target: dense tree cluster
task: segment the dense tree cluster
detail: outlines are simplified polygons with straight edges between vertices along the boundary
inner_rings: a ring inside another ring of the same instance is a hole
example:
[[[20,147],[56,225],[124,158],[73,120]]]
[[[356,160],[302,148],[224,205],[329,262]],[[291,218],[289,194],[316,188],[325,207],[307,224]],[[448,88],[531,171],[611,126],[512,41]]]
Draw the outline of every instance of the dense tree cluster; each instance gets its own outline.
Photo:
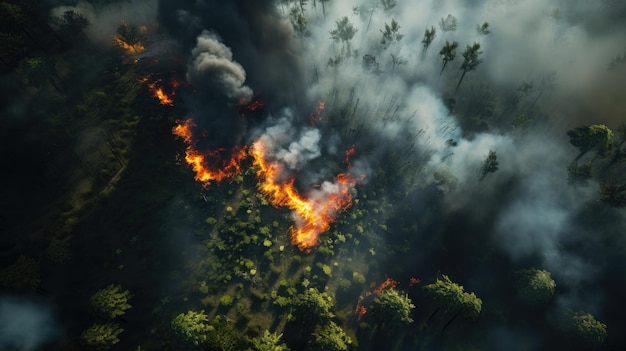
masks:
[[[550,272],[533,268],[521,270],[516,272],[517,277],[516,288],[518,297],[527,304],[532,305],[536,305],[545,304],[549,302],[553,295],[556,287],[556,283],[551,277]]]
[[[412,311],[415,307],[407,294],[403,294],[395,289],[387,289],[379,293],[378,293],[372,302],[368,310],[368,312],[379,325],[391,327],[405,325],[413,322],[411,315]]]
[[[116,323],[109,323],[105,324],[95,324],[84,331],[81,335],[81,340],[83,344],[86,347],[91,350],[101,351],[108,350],[120,341],[118,337],[124,330]]]
[[[209,324],[209,319],[203,310],[198,312],[194,311],[189,311],[186,313],[181,313],[174,318],[171,323],[172,330],[185,342],[197,346],[206,342],[208,339],[210,332],[215,329]]]
[[[175,160],[185,152],[169,133],[176,117],[189,114],[190,101],[200,92],[182,79],[187,63],[179,52],[171,59],[153,49],[142,56],[143,47],[177,35],[166,25],[159,26],[157,36],[138,23],[114,22],[110,37],[127,50],[89,43],[88,36],[102,19],[79,12],[80,6],[51,11],[50,2],[0,1],[0,64],[6,73],[1,82],[7,89],[7,123],[17,126],[13,141],[25,153],[7,158],[6,164],[18,168],[30,163],[36,176],[27,176],[23,188],[6,183],[12,202],[30,202],[16,211],[8,209],[1,219],[24,226],[9,233],[27,233],[15,238],[1,237],[0,292],[22,294],[25,299],[60,301],[53,318],[72,326],[50,344],[31,349],[86,349],[259,351],[389,349],[490,349],[483,336],[493,322],[545,333],[540,342],[553,347],[552,338],[571,348],[598,348],[608,341],[607,325],[588,312],[564,311],[555,323],[535,313],[554,310],[568,284],[557,284],[549,271],[533,268],[518,270],[518,261],[502,259],[499,249],[482,237],[461,240],[449,232],[485,219],[453,211],[458,222],[445,216],[459,176],[446,168],[448,157],[456,157],[474,132],[482,128],[509,131],[519,150],[547,120],[539,100],[557,86],[551,73],[513,85],[509,96],[491,96],[488,75],[475,74],[476,83],[458,92],[468,72],[477,71],[492,36],[489,22],[464,24],[451,14],[432,23],[418,23],[420,33],[404,33],[412,23],[398,23],[405,5],[393,0],[366,0],[353,9],[353,13],[325,19],[328,0],[280,0],[275,11],[253,14],[254,20],[276,24],[299,40],[293,48],[285,38],[268,38],[292,50],[315,48],[321,35],[333,52],[318,51],[329,63],[309,67],[307,78],[333,87],[320,95],[327,107],[318,126],[336,128],[323,157],[335,157],[335,149],[352,140],[369,156],[376,133],[357,118],[363,107],[360,83],[391,81],[403,75],[416,86],[432,78],[441,82],[441,102],[452,116],[437,116],[450,121],[467,117],[458,138],[455,121],[441,128],[446,135],[437,146],[447,153],[434,173],[424,171],[434,139],[421,149],[426,127],[406,144],[401,143],[410,124],[402,124],[403,105],[412,105],[382,88],[371,114],[374,126],[396,125],[398,146],[391,142],[365,183],[350,191],[355,200],[347,213],[340,215],[312,252],[304,253],[291,246],[286,234],[293,223],[286,213],[273,208],[257,187],[254,166],[242,163],[242,174],[227,182],[202,186],[191,182]],[[578,206],[575,220],[586,225],[620,216],[626,204],[626,181],[624,174],[626,123],[612,130],[605,124],[590,124],[560,132],[577,150],[566,170],[571,187],[589,187],[602,204]],[[518,184],[504,147],[473,161],[471,176],[483,180],[507,161],[507,171],[489,184],[509,193],[500,183]],[[486,302],[443,274],[423,286],[419,281],[440,268],[476,286],[474,265],[482,269],[479,281],[496,281],[506,296],[476,290]],[[606,244],[610,261],[620,256],[612,238],[602,232],[575,250],[576,238],[558,244],[563,253]],[[154,99],[154,87],[176,85],[176,103],[161,107]],[[401,281],[400,288],[373,290],[376,279],[388,273]],[[246,127],[275,112],[268,109],[253,115],[238,105]],[[87,0],[97,15],[108,6],[131,5],[115,0]],[[616,319],[607,308],[588,308],[611,327]],[[265,32],[254,33],[254,55],[264,56]],[[343,71],[365,73],[363,80],[342,83]],[[333,167],[316,158],[320,178]],[[491,235],[497,217],[486,219],[485,235]],[[315,101],[294,101],[298,114]],[[9,218],[27,207],[24,224]],[[610,69],[619,70],[626,55],[615,58]],[[546,264],[537,254],[523,264]],[[59,195],[47,197],[39,191],[53,188]],[[132,292],[113,282],[133,282]],[[355,83],[350,92],[340,91],[343,83]],[[292,105],[288,97],[270,108]],[[82,268],[98,279],[82,279]],[[242,48],[233,44],[233,56],[241,55]],[[252,70],[248,75],[258,82],[260,73]],[[367,291],[363,306],[354,304]],[[49,185],[33,181],[36,177],[43,177]],[[188,10],[180,10],[179,21]],[[487,186],[475,181],[470,186]],[[294,88],[294,100],[301,98]]]
[[[106,318],[112,319],[118,316],[124,315],[129,308],[133,307],[127,302],[131,297],[129,290],[123,290],[120,285],[111,284],[105,288],[98,291],[91,296],[90,301],[92,307],[96,313]]]
[[[424,286],[423,288],[426,294],[433,300],[435,304],[451,318],[448,324],[458,317],[469,320],[475,320],[479,315],[482,309],[482,300],[473,293],[465,292],[463,286],[456,284],[445,274],[441,278],[437,278],[435,282]]]

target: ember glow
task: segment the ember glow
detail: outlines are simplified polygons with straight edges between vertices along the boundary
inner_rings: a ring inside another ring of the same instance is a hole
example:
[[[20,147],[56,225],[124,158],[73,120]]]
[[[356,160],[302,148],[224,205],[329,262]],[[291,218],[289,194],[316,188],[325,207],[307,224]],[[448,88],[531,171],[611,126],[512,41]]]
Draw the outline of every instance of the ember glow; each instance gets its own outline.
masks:
[[[196,173],[195,179],[207,186],[215,181],[221,181],[225,179],[231,179],[241,173],[241,163],[247,156],[246,148],[236,148],[232,150],[220,149],[203,153],[196,149],[193,137],[192,128],[196,126],[190,118],[182,123],[175,126],[172,130],[173,134],[181,138],[187,145],[185,153],[185,161],[192,169]]]
[[[174,92],[170,93],[171,94],[166,94],[161,86],[157,86],[160,84],[161,80],[158,80],[153,83],[148,84],[148,86],[154,97],[156,97],[159,101],[161,105],[168,105],[173,106],[174,101],[172,97],[174,94]]]
[[[227,179],[231,179],[242,172],[242,163],[248,156],[252,157],[253,166],[257,168],[256,175],[259,180],[259,189],[275,207],[287,207],[292,211],[295,223],[291,228],[291,242],[301,250],[308,251],[318,244],[319,235],[327,231],[337,215],[350,207],[352,203],[352,195],[350,191],[364,176],[356,177],[347,172],[338,174],[332,181],[327,181],[309,191],[305,197],[295,188],[295,178],[286,176],[282,164],[275,160],[269,160],[266,151],[266,147],[261,140],[257,140],[248,148],[237,148],[230,150],[230,154],[224,149],[207,152],[201,152],[196,149],[192,131],[196,124],[190,119],[173,127],[173,134],[181,138],[187,145],[185,153],[185,160],[195,173],[195,179],[207,186],[212,182]],[[346,159],[355,152],[352,148],[346,152]]]
[[[141,43],[138,43],[133,46],[132,46],[128,44],[118,37],[115,37],[114,40],[117,45],[127,51],[127,53],[132,54],[137,54],[142,52],[146,49],[145,48]]]
[[[327,231],[337,215],[351,206],[352,198],[350,191],[362,177],[354,177],[348,173],[341,173],[335,177],[334,182],[325,182],[317,189],[312,189],[306,197],[302,196],[294,186],[295,178],[283,179],[283,167],[278,161],[267,161],[266,147],[260,139],[252,145],[250,152],[253,158],[253,164],[258,167],[257,176],[260,181],[259,190],[266,195],[275,207],[288,207],[292,212],[296,223],[291,229],[291,242],[301,250],[308,251],[318,243],[319,235]]]
[[[356,305],[355,312],[357,314],[357,318],[360,320],[362,316],[367,313],[367,305],[372,301],[375,296],[383,291],[388,288],[394,288],[397,286],[398,282],[390,278],[388,278],[384,281],[377,287],[374,290],[366,292],[364,296],[360,298]]]
[[[315,125],[321,121],[322,120],[322,116],[321,114],[322,112],[325,108],[325,101],[321,100],[319,100],[314,112],[310,114],[310,123],[311,125]]]
[[[245,99],[241,99],[238,104],[238,109],[241,116],[241,117],[245,117],[246,113],[250,112],[254,114],[262,112],[264,107],[265,107],[265,103],[263,101],[259,100],[254,100],[247,104]]]

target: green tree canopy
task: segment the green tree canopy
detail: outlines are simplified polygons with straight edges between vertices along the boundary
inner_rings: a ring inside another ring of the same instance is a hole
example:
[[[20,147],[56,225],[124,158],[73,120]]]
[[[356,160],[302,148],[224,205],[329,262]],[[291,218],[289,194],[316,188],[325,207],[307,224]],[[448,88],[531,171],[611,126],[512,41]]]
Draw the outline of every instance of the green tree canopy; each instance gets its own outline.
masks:
[[[465,292],[463,286],[457,284],[451,281],[448,276],[443,275],[441,279],[437,278],[435,282],[424,286],[423,288],[427,295],[431,297],[437,305],[449,314],[460,316],[465,319],[474,320],[479,316],[482,308],[482,300],[473,293],[469,293]]]
[[[35,58],[28,58],[23,61],[20,68],[20,72],[28,85],[38,88],[41,88],[46,82],[50,81],[53,73],[53,69],[50,62],[44,58],[40,57]]]
[[[132,307],[128,302],[128,301],[132,296],[128,290],[123,290],[120,285],[111,284],[107,287],[98,291],[91,296],[90,301],[91,304],[96,313],[106,318],[112,319],[118,316],[124,315],[126,311]]]
[[[424,51],[425,49],[426,51],[434,39],[436,35],[436,30],[434,26],[433,25],[429,31],[428,27],[425,31],[425,33],[422,42]]]
[[[590,349],[592,348],[596,348],[603,344],[607,336],[607,326],[599,321],[592,315],[583,311],[576,311],[566,310],[561,317],[561,327],[566,337],[570,340],[572,344]]]
[[[569,136],[571,144],[579,149],[580,153],[576,159],[578,159],[588,152],[595,150],[599,156],[604,157],[611,147],[613,134],[611,130],[605,125],[599,124],[594,125],[582,126],[568,131],[567,134]]]
[[[343,329],[334,322],[332,321],[321,326],[318,326],[313,334],[314,337],[312,349],[316,351],[347,351],[352,343],[351,338],[345,333]]]
[[[199,312],[191,311],[177,315],[172,321],[171,326],[174,332],[184,341],[197,346],[206,342],[210,333],[215,329],[209,323],[208,317],[203,310]]]
[[[117,323],[109,323],[105,324],[95,324],[93,325],[82,333],[80,338],[82,343],[89,349],[94,350],[109,350],[111,347],[119,342],[119,334],[123,331]]]
[[[601,184],[600,191],[600,201],[613,207],[617,208],[621,208],[626,207],[626,184],[618,185],[609,183]]]
[[[390,24],[385,23],[384,30],[379,30],[382,34],[381,43],[385,49],[395,42],[398,42],[405,36],[399,32],[400,26],[396,20],[393,18]]]
[[[481,169],[481,173],[480,180],[483,180],[489,173],[493,173],[497,171],[498,170],[498,166],[499,164],[497,160],[497,155],[495,151],[490,150],[485,160]]]
[[[144,35],[139,28],[135,25],[124,23],[122,23],[117,29],[116,33],[118,38],[125,43],[133,48],[134,51],[137,52],[137,45],[142,43],[145,39]]]
[[[462,81],[463,81],[464,77],[467,72],[475,70],[482,61],[478,56],[483,53],[480,50],[481,47],[479,43],[476,42],[472,45],[467,45],[466,50],[462,54],[464,60],[460,68],[463,72],[457,85],[457,91],[460,86]]]
[[[349,42],[354,36],[358,30],[349,20],[347,16],[345,16],[336,21],[336,28],[330,31],[331,39],[336,41]]]
[[[407,294],[401,294],[395,289],[391,288],[378,293],[368,308],[368,314],[381,325],[390,326],[395,326],[412,323],[413,321],[410,315],[415,306]]]
[[[533,268],[516,271],[515,274],[517,279],[515,285],[517,295],[525,304],[533,305],[546,304],[552,297],[556,287],[556,283],[551,277],[550,272]]]
[[[445,19],[443,18],[440,19],[439,25],[442,31],[445,32],[452,31],[456,31],[457,27],[457,21],[456,17],[452,16],[453,15],[449,14],[448,15]]]
[[[442,57],[442,61],[443,63],[442,68],[440,72],[440,76],[441,75],[445,68],[448,62],[452,61],[455,59],[456,55],[456,50],[458,46],[458,44],[455,40],[451,43],[447,41],[446,42],[445,44],[442,48],[439,53]]]
[[[481,25],[477,25],[476,29],[478,34],[483,35],[487,35],[491,32],[489,28],[489,26],[490,26],[488,22],[485,22]]]
[[[14,263],[7,267],[0,270],[0,288],[17,291],[24,291],[33,290],[37,288],[40,282],[39,265],[35,259],[21,255]]]
[[[287,351],[291,350],[281,341],[282,335],[283,334],[271,333],[267,329],[261,337],[253,339],[252,342],[254,346],[254,351]]]
[[[315,288],[310,288],[302,294],[299,294],[296,299],[295,304],[305,318],[316,321],[325,321],[334,317],[334,314],[331,312],[334,307],[333,299],[332,296],[325,292],[321,292]]]
[[[71,35],[75,36],[83,33],[83,30],[88,27],[90,23],[86,17],[79,12],[72,10],[68,10],[61,15],[56,18],[55,21],[61,30],[62,31]]]

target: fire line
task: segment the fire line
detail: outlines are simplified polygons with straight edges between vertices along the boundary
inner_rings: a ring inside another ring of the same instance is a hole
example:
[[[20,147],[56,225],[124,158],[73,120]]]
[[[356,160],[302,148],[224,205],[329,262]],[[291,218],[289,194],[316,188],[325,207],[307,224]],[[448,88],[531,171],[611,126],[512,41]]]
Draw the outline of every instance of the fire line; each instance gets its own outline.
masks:
[[[332,181],[327,181],[312,189],[304,196],[295,188],[295,177],[285,177],[283,165],[277,160],[270,160],[267,154],[267,147],[260,139],[254,142],[250,147],[236,148],[230,151],[230,157],[224,157],[228,153],[223,149],[206,152],[197,151],[192,129],[197,125],[189,119],[173,127],[172,133],[182,139],[187,146],[185,152],[185,161],[195,173],[195,179],[207,186],[213,182],[233,178],[237,175],[242,173],[242,162],[248,157],[252,158],[252,163],[256,169],[256,175],[259,180],[258,187],[259,191],[265,195],[273,206],[278,208],[285,207],[292,211],[294,222],[290,230],[291,242],[303,251],[308,251],[318,244],[320,234],[326,232],[338,214],[349,208],[352,204],[352,198],[351,189],[365,176],[354,176],[348,172],[338,174]],[[355,153],[353,146],[346,153],[345,163],[349,164],[348,158]]]

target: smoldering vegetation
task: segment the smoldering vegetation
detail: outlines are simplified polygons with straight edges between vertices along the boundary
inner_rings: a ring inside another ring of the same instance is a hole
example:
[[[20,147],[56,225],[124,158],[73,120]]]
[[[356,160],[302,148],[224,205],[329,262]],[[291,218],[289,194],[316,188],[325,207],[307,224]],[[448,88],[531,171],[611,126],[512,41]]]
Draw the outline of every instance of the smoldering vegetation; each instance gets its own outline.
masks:
[[[113,349],[151,348],[169,350],[198,347],[220,350],[254,347],[265,331],[276,332],[291,350],[323,349],[324,326],[333,325],[334,350],[551,349],[555,347],[617,349],[624,345],[621,298],[626,291],[624,188],[624,119],[626,7],[620,0],[586,1],[491,0],[476,4],[458,0],[251,1],[198,1],[183,3],[167,0],[95,1],[48,1],[28,14],[31,23],[16,15],[1,25],[7,47],[21,41],[23,49],[4,53],[2,114],[8,122],[1,136],[16,148],[6,151],[8,194],[2,203],[8,236],[2,239],[0,283],[3,292],[46,301],[40,306],[9,297],[2,304],[33,333],[19,333],[0,325],[0,345],[28,349],[72,346],[91,347],[89,330],[107,334]],[[289,209],[272,206],[259,188],[258,167],[246,160],[241,173],[223,182],[197,184],[184,161],[185,145],[170,134],[172,126],[189,117],[196,123],[193,146],[207,153],[219,150],[226,159],[232,147],[245,147],[262,140],[272,161],[282,164],[284,182],[293,177],[297,192],[320,207],[342,188],[332,179],[343,171],[359,180],[349,191],[352,202],[345,212],[332,212],[333,222],[310,252],[300,252],[287,235],[299,219]],[[397,290],[412,300],[411,323],[390,329],[390,323],[373,312],[358,315],[358,301],[368,308],[384,289]],[[470,317],[430,296],[425,287],[447,276],[483,301],[478,317]],[[115,282],[132,291],[131,309],[110,320],[97,316],[89,296]],[[206,332],[188,340],[173,321],[191,311],[206,315]],[[521,277],[532,268],[547,273],[549,297],[527,296]],[[327,316],[303,306],[312,289],[329,294]],[[596,334],[577,334],[577,321],[585,321]],[[160,104],[154,87],[162,88],[172,102]],[[387,277],[399,281],[392,288],[377,288]],[[41,74],[32,58],[44,58],[45,74]],[[63,327],[48,329],[54,318]]]

